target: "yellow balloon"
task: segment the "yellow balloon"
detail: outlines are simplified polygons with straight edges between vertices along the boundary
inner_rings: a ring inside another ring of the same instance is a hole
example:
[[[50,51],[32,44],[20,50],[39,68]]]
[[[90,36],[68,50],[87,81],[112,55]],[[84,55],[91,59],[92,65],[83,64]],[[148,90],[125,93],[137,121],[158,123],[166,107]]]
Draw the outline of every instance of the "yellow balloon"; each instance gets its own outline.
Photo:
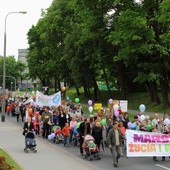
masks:
[[[66,89],[66,87],[64,85],[62,88],[62,91],[65,91]]]

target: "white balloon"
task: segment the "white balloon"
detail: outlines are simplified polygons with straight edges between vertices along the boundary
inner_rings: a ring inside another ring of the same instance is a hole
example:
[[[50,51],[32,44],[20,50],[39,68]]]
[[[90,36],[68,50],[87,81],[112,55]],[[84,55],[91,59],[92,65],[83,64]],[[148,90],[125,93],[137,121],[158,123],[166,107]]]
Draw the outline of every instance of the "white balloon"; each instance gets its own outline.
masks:
[[[113,107],[114,111],[117,111],[119,107],[118,103],[117,105],[116,103]]]
[[[88,109],[91,114],[93,111],[93,107],[91,106],[90,105]]]
[[[144,112],[146,108],[144,104],[141,104],[139,107],[140,112],[144,113],[142,112]]]

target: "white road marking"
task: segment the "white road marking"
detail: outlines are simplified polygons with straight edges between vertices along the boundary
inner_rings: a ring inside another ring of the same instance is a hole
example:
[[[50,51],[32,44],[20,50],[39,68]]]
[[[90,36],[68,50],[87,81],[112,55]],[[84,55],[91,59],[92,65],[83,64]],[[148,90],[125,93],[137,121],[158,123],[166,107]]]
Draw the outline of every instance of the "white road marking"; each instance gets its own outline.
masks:
[[[167,170],[170,170],[170,168],[163,166],[159,164],[154,164],[157,166]]]

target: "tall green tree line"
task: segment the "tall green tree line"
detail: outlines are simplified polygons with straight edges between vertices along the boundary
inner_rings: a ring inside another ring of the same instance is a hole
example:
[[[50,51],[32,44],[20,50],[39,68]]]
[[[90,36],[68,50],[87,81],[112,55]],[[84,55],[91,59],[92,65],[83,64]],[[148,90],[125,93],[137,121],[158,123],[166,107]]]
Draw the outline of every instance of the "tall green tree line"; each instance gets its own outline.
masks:
[[[31,77],[40,79],[43,86],[55,87],[56,90],[60,88],[60,80],[77,88],[77,93],[79,87],[83,85],[85,97],[91,98],[94,97],[94,101],[102,98],[97,82],[101,80],[105,82],[108,88],[108,94],[113,98],[110,88],[113,84],[117,86],[124,99],[126,99],[128,93],[140,91],[148,91],[152,102],[158,104],[162,101],[167,108],[170,104],[168,96],[169,90],[170,66],[169,68],[170,59],[169,55],[170,51],[170,21],[169,17],[170,11],[170,0],[145,0],[136,2],[135,0],[79,0],[53,0],[53,2],[47,10],[43,11],[42,16],[36,25],[31,28],[28,33],[29,52],[28,57],[28,61]],[[161,100],[157,92],[161,93],[162,100]],[[93,88],[93,94],[90,93]]]
[[[15,81],[15,79],[17,84],[17,81],[23,82],[21,81],[23,80],[26,78],[27,74],[24,72],[26,68],[26,66],[23,62],[19,61],[15,61],[17,60],[13,57],[15,56],[7,56],[6,59],[6,88],[10,89],[10,91],[12,87],[12,83],[14,88]],[[2,56],[0,56],[0,84],[1,88],[3,84],[3,65],[4,57]]]

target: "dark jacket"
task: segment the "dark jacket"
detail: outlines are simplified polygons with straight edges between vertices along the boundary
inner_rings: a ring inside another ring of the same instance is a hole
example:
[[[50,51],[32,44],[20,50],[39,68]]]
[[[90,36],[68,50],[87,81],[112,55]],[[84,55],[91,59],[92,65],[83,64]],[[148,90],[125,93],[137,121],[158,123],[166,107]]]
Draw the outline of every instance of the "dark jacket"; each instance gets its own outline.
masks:
[[[108,145],[110,145],[115,146],[116,144],[115,134],[115,130],[113,128],[109,130],[107,138]],[[122,144],[122,140],[124,139],[122,134],[121,133],[119,129],[118,130],[119,136],[119,140],[120,146]]]
[[[80,137],[85,136],[85,122],[81,122],[79,127],[78,130]]]
[[[25,135],[28,131],[33,131],[34,129],[34,123],[33,125],[32,121],[28,127],[28,122],[26,122],[24,123],[23,132],[24,137]]]
[[[64,113],[63,115],[59,114],[59,125],[61,128],[62,129],[65,125],[66,121],[67,123],[66,115]]]
[[[55,124],[59,124],[59,116],[58,115],[53,115],[52,117],[54,125]]]
[[[103,139],[102,136],[102,127],[97,127],[95,126],[92,130],[92,136],[94,137],[95,141],[96,144],[100,144],[101,140]]]

